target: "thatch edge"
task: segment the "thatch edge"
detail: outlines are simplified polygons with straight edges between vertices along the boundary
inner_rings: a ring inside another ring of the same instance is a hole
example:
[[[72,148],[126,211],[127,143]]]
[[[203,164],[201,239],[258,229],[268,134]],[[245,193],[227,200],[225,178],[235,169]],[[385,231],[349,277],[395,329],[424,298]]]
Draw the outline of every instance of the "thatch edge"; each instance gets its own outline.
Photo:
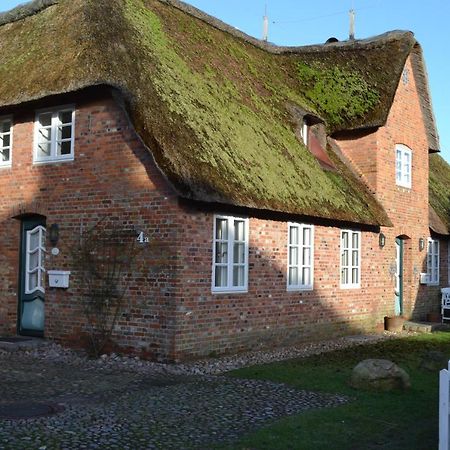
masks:
[[[36,14],[49,7],[59,2],[59,0],[35,0],[26,4],[21,4],[10,10],[0,14],[0,26],[15,22]]]

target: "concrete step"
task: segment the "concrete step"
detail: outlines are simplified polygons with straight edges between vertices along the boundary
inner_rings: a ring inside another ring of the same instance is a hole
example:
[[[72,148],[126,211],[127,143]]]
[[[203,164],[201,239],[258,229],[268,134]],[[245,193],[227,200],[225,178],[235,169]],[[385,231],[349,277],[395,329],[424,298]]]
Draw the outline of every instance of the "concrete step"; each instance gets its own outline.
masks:
[[[450,324],[447,323],[431,322],[406,321],[403,326],[403,330],[407,331],[423,333],[430,333],[438,331],[450,331]]]

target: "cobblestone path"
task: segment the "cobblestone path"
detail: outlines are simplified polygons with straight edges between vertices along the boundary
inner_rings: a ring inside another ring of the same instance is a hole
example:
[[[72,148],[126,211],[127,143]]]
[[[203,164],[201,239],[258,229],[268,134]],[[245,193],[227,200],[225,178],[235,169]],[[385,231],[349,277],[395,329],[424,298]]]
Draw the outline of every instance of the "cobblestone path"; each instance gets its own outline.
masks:
[[[243,434],[261,427],[277,418],[301,412],[311,408],[336,406],[345,402],[345,398],[296,390],[285,385],[269,382],[237,379],[224,376],[154,374],[140,373],[124,368],[81,367],[64,362],[45,361],[22,355],[0,355],[0,410],[4,410],[6,405],[33,402],[57,405],[63,411],[51,416],[21,420],[0,419],[0,449],[7,449],[107,449],[207,449],[218,443],[231,442]]]

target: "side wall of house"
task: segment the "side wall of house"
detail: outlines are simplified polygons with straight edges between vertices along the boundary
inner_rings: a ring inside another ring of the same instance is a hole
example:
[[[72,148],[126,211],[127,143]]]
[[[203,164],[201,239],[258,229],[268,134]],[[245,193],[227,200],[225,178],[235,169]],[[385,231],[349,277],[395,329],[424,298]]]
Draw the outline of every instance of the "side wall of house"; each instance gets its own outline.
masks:
[[[428,312],[437,311],[439,307],[440,287],[446,286],[447,282],[440,286],[429,286],[420,284],[420,273],[427,272],[427,241],[430,236],[428,213],[428,145],[426,131],[413,69],[409,58],[405,64],[404,73],[399,83],[386,125],[380,128],[374,133],[359,140],[337,139],[342,151],[353,164],[384,207],[394,226],[380,230],[386,235],[385,260],[384,265],[389,271],[380,274],[380,278],[387,286],[395,267],[395,239],[400,236],[404,241],[404,267],[403,271],[404,297],[403,312],[405,316],[423,320]],[[411,189],[396,185],[396,144],[407,146],[412,152],[412,178]],[[442,258],[441,274],[447,271],[447,260]],[[445,256],[447,252],[445,241],[441,241],[441,255]],[[421,251],[418,244],[421,237],[425,242],[425,249]],[[385,306],[387,314],[391,308],[389,302]],[[376,167],[375,175],[372,167]]]
[[[151,242],[140,246],[132,275],[127,277],[128,288],[124,300],[124,309],[119,318],[114,340],[121,346],[153,358],[166,358],[173,354],[174,310],[177,263],[175,243],[177,234],[176,215],[178,209],[177,198],[161,175],[148,152],[140,141],[124,113],[108,92],[98,89],[87,93],[51,100],[13,110],[13,145],[12,168],[0,168],[0,190],[3,194],[0,199],[0,269],[2,276],[0,283],[0,334],[16,334],[17,321],[19,252],[20,240],[20,217],[29,214],[45,215],[47,227],[58,223],[60,230],[59,255],[53,256],[50,251],[51,245],[47,237],[45,263],[46,269],[72,270],[69,289],[45,288],[45,336],[77,345],[87,331],[80,298],[81,276],[72,265],[70,252],[97,222],[115,224],[120,229],[130,231],[129,240],[132,247],[138,231],[143,231]],[[33,144],[35,109],[75,103],[75,161],[43,164],[33,164]]]

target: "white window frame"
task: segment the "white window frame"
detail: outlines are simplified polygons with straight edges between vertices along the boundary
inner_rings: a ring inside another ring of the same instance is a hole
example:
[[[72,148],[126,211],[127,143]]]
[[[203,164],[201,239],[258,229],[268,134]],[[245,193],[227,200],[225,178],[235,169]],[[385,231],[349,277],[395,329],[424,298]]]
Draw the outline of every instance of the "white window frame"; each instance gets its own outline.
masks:
[[[249,222],[248,218],[244,217],[221,215],[214,215],[213,238],[212,280],[211,281],[212,293],[235,293],[239,292],[243,293],[248,292],[248,272],[249,268],[248,263],[249,255]],[[218,219],[223,219],[228,221],[228,239],[226,240],[227,244],[227,260],[226,264],[227,270],[227,286],[215,287],[216,267],[220,263],[216,263],[216,243],[218,240],[216,237],[216,223]],[[244,223],[245,240],[244,267],[244,286],[233,286],[233,279],[234,233],[234,221],[243,221]]]
[[[74,157],[75,129],[75,105],[71,104],[72,105],[64,105],[56,107],[36,110],[35,116],[34,137],[33,163],[38,164],[52,163],[56,162],[73,161]],[[72,113],[71,126],[71,136],[70,140],[71,144],[71,149],[70,154],[64,155],[57,155],[57,139],[58,113],[69,111]],[[39,131],[40,129],[39,116],[47,113],[52,114],[51,127],[50,125],[51,133],[51,137],[50,141],[51,147],[50,152],[50,156],[42,157],[38,157]]]
[[[0,160],[0,168],[5,167],[11,167],[12,163],[13,140],[13,130],[14,126],[13,121],[13,117],[12,115],[8,115],[6,116],[0,116],[0,123],[6,122],[10,122],[10,128],[9,132],[5,133],[0,132],[0,150],[5,150],[3,149],[9,148],[9,159],[8,161],[4,161]],[[5,146],[2,145],[3,140],[3,136],[9,134],[10,140],[9,147]]]
[[[307,224],[288,222],[287,251],[287,291],[293,291],[312,290],[314,282],[314,226]],[[299,284],[290,284],[289,275],[290,269],[297,266],[298,272],[298,276]],[[298,228],[298,235],[299,239],[298,244],[293,244],[290,240],[292,228]],[[291,248],[297,248],[297,264],[293,264],[290,260]],[[306,268],[310,270],[310,283],[303,283],[303,269]],[[309,264],[306,265],[303,257],[305,248],[310,250],[310,259]],[[310,229],[310,242],[306,244],[303,239],[305,229]]]
[[[428,285],[435,286],[439,286],[440,254],[440,241],[436,239],[430,237],[428,238],[427,253],[427,275]],[[434,244],[437,243],[437,252],[434,251],[435,247]],[[435,264],[435,258],[437,255],[436,262],[438,263]]]
[[[309,126],[306,119],[303,119],[302,123],[301,132],[301,137],[303,142],[305,146],[308,146],[309,142],[309,134],[308,136],[309,130]]]
[[[340,233],[340,273],[339,271],[340,288],[345,289],[355,289],[360,288],[361,276],[361,231],[348,229],[343,229]],[[357,269],[358,276],[356,281],[351,281],[347,283],[342,282],[344,269],[348,269],[348,280],[352,280],[353,269]],[[343,247],[343,237],[344,233],[349,233],[349,240],[348,238],[349,246],[347,247]],[[352,256],[353,251],[357,251],[358,264],[353,266],[352,261],[353,261]],[[345,251],[349,252],[348,253],[348,264],[344,266],[343,263],[343,256]],[[355,249],[353,246],[353,236],[354,234],[358,235],[358,245]]]
[[[45,239],[46,231],[45,227],[41,226],[38,226],[26,232],[26,257],[25,280],[25,294],[32,294],[37,291],[42,291],[40,292],[45,293],[44,280],[45,269],[43,265],[46,251],[45,246]],[[32,251],[37,251],[39,264],[32,272],[30,269],[30,255],[31,251],[30,246],[30,235],[37,231],[39,232],[39,243],[37,247]],[[30,290],[29,288],[30,274],[38,272],[37,285],[34,289]]]
[[[412,185],[412,150],[406,146],[402,144],[396,144],[395,149],[395,177],[397,185],[403,187],[411,189]],[[409,169],[408,166],[408,158],[409,160]]]

